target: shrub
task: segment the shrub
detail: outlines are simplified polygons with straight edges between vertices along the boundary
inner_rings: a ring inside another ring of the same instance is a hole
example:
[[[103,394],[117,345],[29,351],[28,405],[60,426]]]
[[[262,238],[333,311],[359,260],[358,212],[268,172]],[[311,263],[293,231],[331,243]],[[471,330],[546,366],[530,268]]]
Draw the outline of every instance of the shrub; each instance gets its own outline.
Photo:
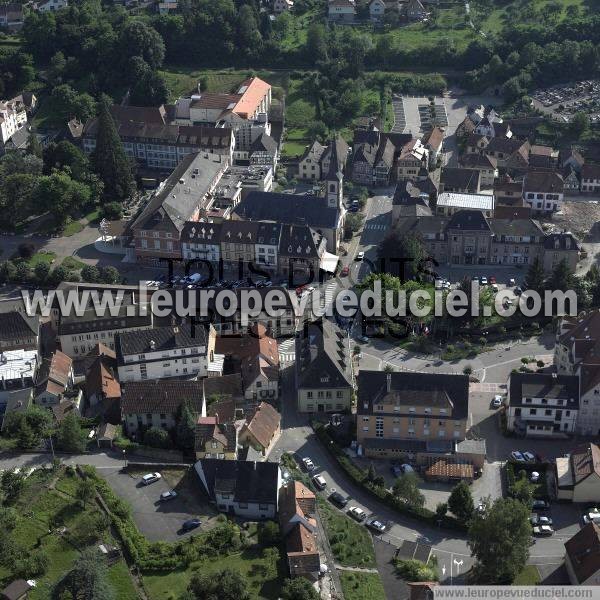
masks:
[[[34,244],[28,242],[24,242],[18,245],[18,253],[20,257],[26,259],[30,259],[35,253],[35,248]]]

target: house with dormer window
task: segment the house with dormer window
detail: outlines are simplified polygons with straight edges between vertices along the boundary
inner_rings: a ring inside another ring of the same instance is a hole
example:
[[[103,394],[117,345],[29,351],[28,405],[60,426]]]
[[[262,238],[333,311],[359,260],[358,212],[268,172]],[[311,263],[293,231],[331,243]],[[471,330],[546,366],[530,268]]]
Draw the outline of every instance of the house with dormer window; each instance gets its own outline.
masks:
[[[185,260],[206,260],[213,264],[218,264],[220,257],[220,244],[221,224],[190,221],[185,224],[181,234],[181,246],[182,258]]]

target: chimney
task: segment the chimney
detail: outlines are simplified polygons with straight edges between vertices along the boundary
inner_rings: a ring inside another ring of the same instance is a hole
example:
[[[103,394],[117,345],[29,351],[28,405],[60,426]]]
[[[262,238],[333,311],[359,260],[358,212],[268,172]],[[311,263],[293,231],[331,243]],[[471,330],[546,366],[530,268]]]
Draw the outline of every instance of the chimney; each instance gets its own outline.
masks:
[[[391,390],[391,377],[392,379],[391,373],[387,373],[386,377],[387,383],[387,392],[389,393]]]

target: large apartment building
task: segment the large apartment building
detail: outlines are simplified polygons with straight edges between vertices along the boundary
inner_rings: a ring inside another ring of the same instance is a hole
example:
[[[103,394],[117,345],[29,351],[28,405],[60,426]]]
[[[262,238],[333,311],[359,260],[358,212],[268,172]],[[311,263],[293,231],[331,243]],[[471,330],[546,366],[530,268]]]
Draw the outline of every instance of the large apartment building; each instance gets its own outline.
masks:
[[[562,437],[566,434],[572,434],[577,431],[579,407],[579,380],[577,376],[552,373],[512,373],[509,379],[507,401],[507,429],[512,432],[529,437]]]
[[[469,381],[467,376],[425,373],[369,371],[361,370],[358,377],[357,422],[357,442],[367,457],[392,457],[412,453],[434,447],[441,442],[458,442],[465,439],[469,409]]]
[[[160,258],[182,258],[181,242],[181,233],[187,221],[198,221],[205,216],[215,199],[214,192],[229,163],[229,157],[207,153],[188,154],[155,193],[149,202],[131,226],[133,234],[135,250],[135,258],[140,262],[152,264],[160,264]]]
[[[166,106],[152,107],[140,107],[113,105],[110,110],[127,156],[145,168],[168,172],[172,171],[189,153],[206,152],[222,155],[232,160],[235,142],[232,130],[226,127],[219,127],[172,123],[173,107]],[[81,138],[83,150],[88,154],[94,151],[98,134],[99,120],[95,116],[85,124]]]
[[[581,249],[579,242],[570,232],[546,234],[535,220],[524,218],[486,218],[481,210],[460,210],[450,217],[440,216],[413,216],[399,219],[397,223],[398,232],[404,234],[415,233],[420,235],[429,252],[440,264],[463,265],[488,265],[507,264],[524,265],[531,264],[535,257],[541,257],[546,270],[551,270],[553,265],[565,258],[573,271],[579,260]]]
[[[352,408],[352,380],[351,361],[347,336],[328,320],[324,319],[316,323],[305,327],[303,332],[296,337],[296,383],[298,402],[298,411],[308,413],[340,412]]]
[[[164,379],[175,377],[183,378],[206,377],[209,373],[209,363],[213,360],[216,334],[213,327],[195,327],[193,337],[190,325],[174,325],[151,329],[121,333],[116,337],[116,350],[119,378],[121,382]]]

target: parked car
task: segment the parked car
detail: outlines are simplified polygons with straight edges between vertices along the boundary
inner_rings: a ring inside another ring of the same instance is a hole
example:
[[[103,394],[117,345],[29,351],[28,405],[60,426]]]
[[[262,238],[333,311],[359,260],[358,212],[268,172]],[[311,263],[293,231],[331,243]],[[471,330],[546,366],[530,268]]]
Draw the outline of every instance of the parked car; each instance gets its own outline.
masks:
[[[386,529],[386,525],[381,521],[375,517],[371,516],[366,522],[366,526],[375,531],[379,533],[383,533]]]
[[[359,507],[351,507],[348,511],[349,515],[356,520],[360,522],[364,521],[365,520],[367,516],[364,510]]]
[[[535,510],[547,510],[551,507],[549,502],[545,500],[535,499],[532,504],[532,508]]]
[[[536,471],[533,471],[530,475],[530,481],[533,483],[535,483],[539,481],[540,477],[540,473]]]
[[[552,525],[553,521],[552,521],[551,517],[543,516],[536,513],[533,513],[530,517],[530,521],[532,525]]]
[[[359,339],[360,342],[364,343],[368,343],[370,341],[368,336],[361,336]]]
[[[160,500],[163,501],[167,501],[175,499],[178,495],[176,491],[172,490],[164,492],[160,495]]]
[[[193,519],[186,520],[182,525],[182,530],[185,531],[189,531],[194,529],[200,526],[201,524],[201,520],[197,518],[191,518]]]
[[[325,489],[326,485],[326,481],[322,475],[315,475],[312,479],[313,482],[316,487],[320,490],[321,490]]]
[[[536,457],[533,453],[526,451],[522,453],[522,454],[526,461],[531,462],[532,462],[536,461]]]
[[[350,270],[348,266],[344,266],[341,270],[340,272],[340,276],[344,277],[349,275],[349,272]]]
[[[514,461],[521,462],[526,462],[525,458],[521,452],[515,450],[510,453],[510,459],[511,457]]]
[[[539,536],[551,536],[555,533],[552,527],[548,525],[541,525],[539,526],[535,526],[533,527],[533,531],[534,535]]]
[[[483,276],[479,279],[480,285],[484,286],[488,284],[488,282],[487,277]]]
[[[497,283],[495,276],[490,276],[489,279],[489,283],[493,285]]]
[[[518,286],[514,288],[514,293],[516,296],[520,296],[522,294],[522,290],[520,286],[519,288]]]
[[[590,508],[588,508],[586,513],[583,518],[584,522],[587,523],[593,522],[600,523],[600,510],[594,507]]]
[[[495,408],[499,408],[502,404],[503,400],[501,395],[495,395],[494,399],[492,401],[492,407]]]
[[[409,464],[402,464],[401,467],[402,473],[405,474],[410,473],[414,473],[414,468]]]
[[[347,505],[348,501],[348,499],[344,497],[341,493],[337,492],[332,492],[334,493],[330,494],[328,498],[331,503],[339,507],[339,508],[343,508]]]
[[[355,260],[357,261],[361,261],[363,260],[365,255],[364,251],[357,252]]]
[[[142,477],[142,484],[144,485],[148,485],[157,481],[161,479],[161,474],[157,472],[153,473],[151,473],[147,474]]]
[[[511,287],[516,285],[516,282],[514,278],[510,278],[507,285]]]
[[[311,471],[315,468],[314,464],[310,458],[306,457],[302,459],[302,463],[303,463],[307,471]]]

